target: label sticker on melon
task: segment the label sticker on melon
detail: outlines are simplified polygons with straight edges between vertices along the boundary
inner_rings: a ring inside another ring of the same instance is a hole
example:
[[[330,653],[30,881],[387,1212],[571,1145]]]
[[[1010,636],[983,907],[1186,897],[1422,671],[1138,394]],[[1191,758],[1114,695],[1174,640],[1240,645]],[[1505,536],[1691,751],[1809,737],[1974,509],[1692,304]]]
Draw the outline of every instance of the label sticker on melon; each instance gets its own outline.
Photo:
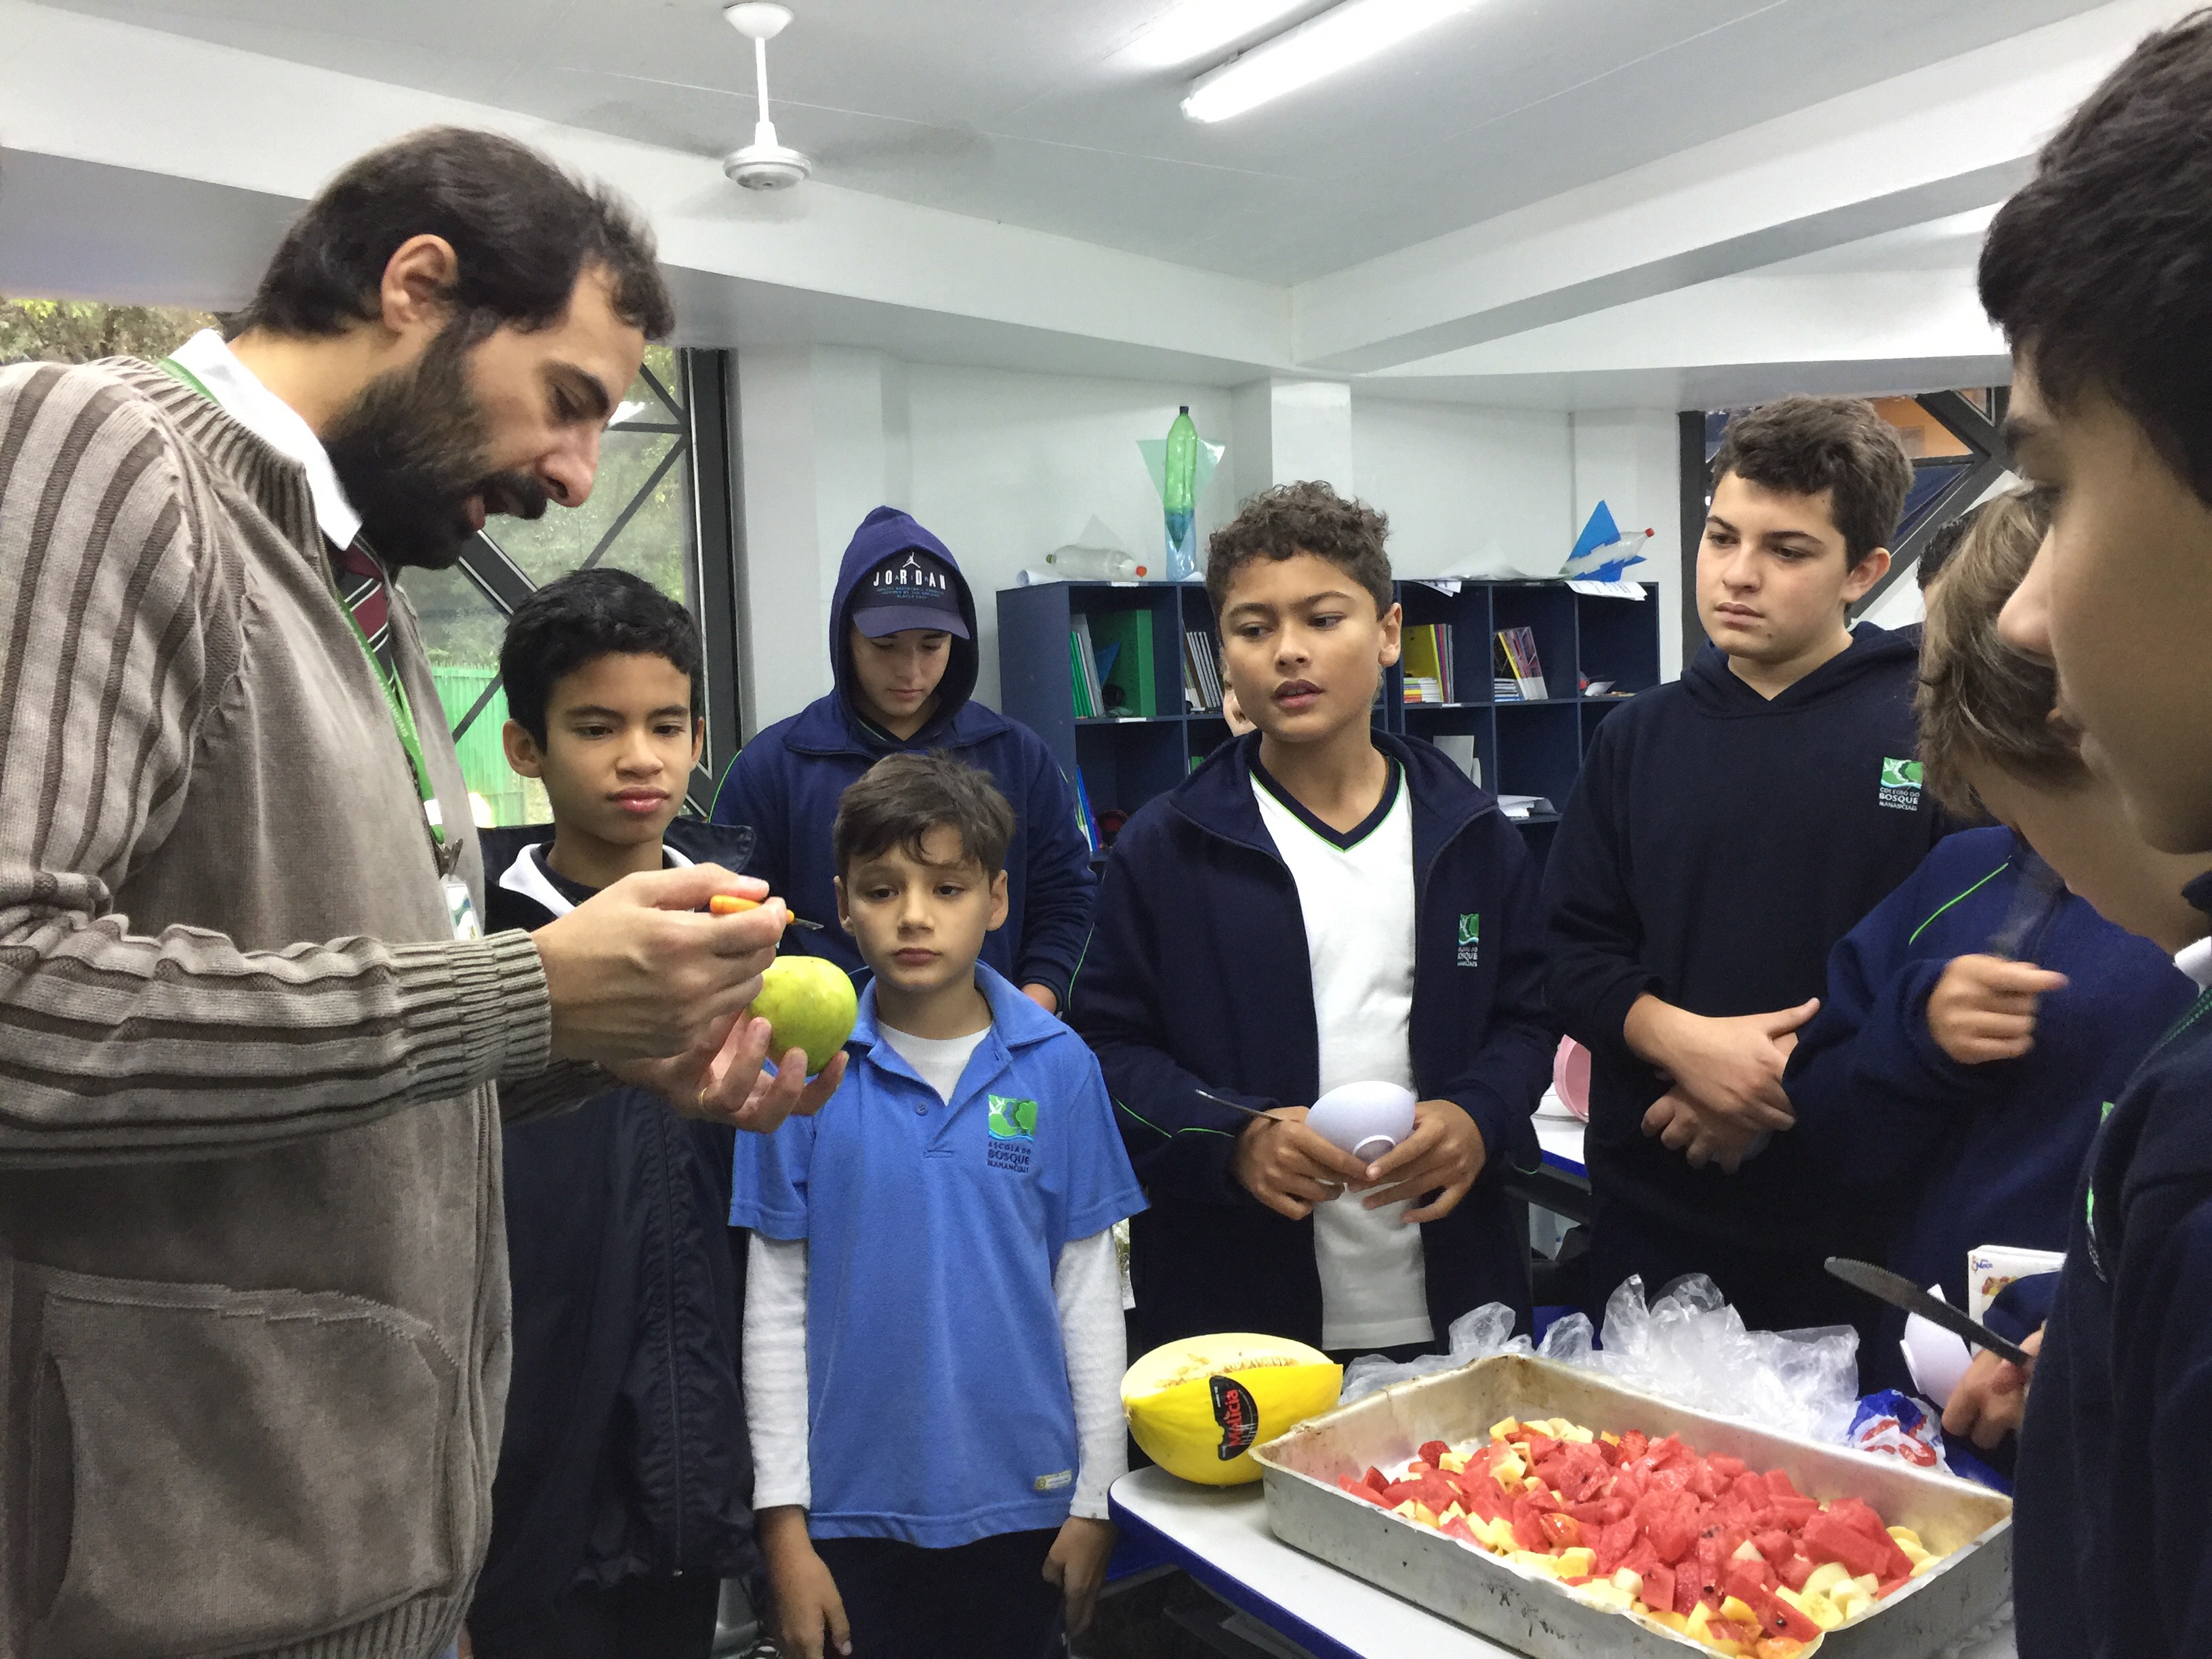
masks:
[[[1234,1379],[1217,1375],[1209,1379],[1214,1419],[1223,1431],[1216,1455],[1224,1462],[1245,1454],[1255,1442],[1259,1423],[1257,1405],[1250,1391]]]

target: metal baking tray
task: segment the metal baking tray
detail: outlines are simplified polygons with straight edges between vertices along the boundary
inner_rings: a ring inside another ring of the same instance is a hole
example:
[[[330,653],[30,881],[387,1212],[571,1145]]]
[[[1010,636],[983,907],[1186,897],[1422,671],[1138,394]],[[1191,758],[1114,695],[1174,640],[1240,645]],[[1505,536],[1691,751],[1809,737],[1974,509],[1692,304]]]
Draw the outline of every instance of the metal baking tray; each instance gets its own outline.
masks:
[[[1735,1455],[1759,1470],[1783,1469],[1805,1494],[1827,1500],[1853,1495],[1872,1504],[1889,1524],[1911,1527],[1943,1561],[1856,1622],[1822,1637],[1820,1659],[1929,1659],[1992,1617],[2010,1596],[2010,1500],[1969,1482],[1921,1471],[1892,1457],[1875,1456],[1714,1417],[1533,1357],[1507,1353],[1399,1384],[1309,1420],[1258,1449],[1269,1523],[1279,1538],[1309,1554],[1534,1659],[1585,1659],[1595,1655],[1672,1659],[1711,1649],[1638,1617],[1582,1603],[1553,1581],[1343,1492],[1336,1480],[1407,1461],[1425,1441],[1484,1438],[1498,1419],[1563,1418],[1594,1431],[1675,1433],[1698,1453]]]

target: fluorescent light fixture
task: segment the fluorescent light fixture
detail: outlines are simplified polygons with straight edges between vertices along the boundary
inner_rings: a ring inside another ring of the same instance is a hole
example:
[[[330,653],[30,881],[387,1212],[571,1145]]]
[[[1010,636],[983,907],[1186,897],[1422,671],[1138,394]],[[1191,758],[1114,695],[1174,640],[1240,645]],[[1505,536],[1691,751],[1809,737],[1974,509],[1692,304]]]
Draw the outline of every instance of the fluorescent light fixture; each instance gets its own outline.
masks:
[[[1343,0],[1341,3],[1195,79],[1181,106],[1188,119],[1206,123],[1229,118],[1363,61],[1471,8],[1476,0]]]
[[[1206,58],[1310,3],[1308,0],[1182,0],[1123,49],[1127,60],[1146,68],[1168,69]]]

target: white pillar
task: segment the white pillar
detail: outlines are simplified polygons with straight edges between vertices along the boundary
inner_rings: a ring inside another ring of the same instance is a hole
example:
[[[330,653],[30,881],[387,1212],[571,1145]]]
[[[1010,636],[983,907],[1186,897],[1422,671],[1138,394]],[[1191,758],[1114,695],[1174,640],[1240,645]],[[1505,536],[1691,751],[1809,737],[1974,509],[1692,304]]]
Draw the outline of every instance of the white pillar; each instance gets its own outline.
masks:
[[[1350,385],[1344,382],[1268,379],[1249,383],[1235,390],[1229,462],[1239,500],[1272,484],[1307,480],[1325,481],[1346,497],[1357,493],[1352,459]]]

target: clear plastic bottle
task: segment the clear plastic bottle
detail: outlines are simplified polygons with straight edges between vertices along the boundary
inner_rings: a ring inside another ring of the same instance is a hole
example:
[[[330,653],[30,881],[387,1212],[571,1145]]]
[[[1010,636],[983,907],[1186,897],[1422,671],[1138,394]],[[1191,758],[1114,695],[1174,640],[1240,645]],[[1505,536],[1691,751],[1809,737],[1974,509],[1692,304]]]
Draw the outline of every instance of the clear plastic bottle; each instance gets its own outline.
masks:
[[[1047,555],[1045,562],[1054,575],[1072,580],[1125,580],[1145,577],[1147,569],[1126,551],[1086,547],[1070,544]]]
[[[1172,555],[1180,553],[1185,564],[1195,563],[1193,551],[1188,546],[1194,523],[1198,447],[1198,437],[1187,405],[1182,405],[1165,440],[1163,497],[1167,538],[1171,552],[1171,565],[1177,562]]]

